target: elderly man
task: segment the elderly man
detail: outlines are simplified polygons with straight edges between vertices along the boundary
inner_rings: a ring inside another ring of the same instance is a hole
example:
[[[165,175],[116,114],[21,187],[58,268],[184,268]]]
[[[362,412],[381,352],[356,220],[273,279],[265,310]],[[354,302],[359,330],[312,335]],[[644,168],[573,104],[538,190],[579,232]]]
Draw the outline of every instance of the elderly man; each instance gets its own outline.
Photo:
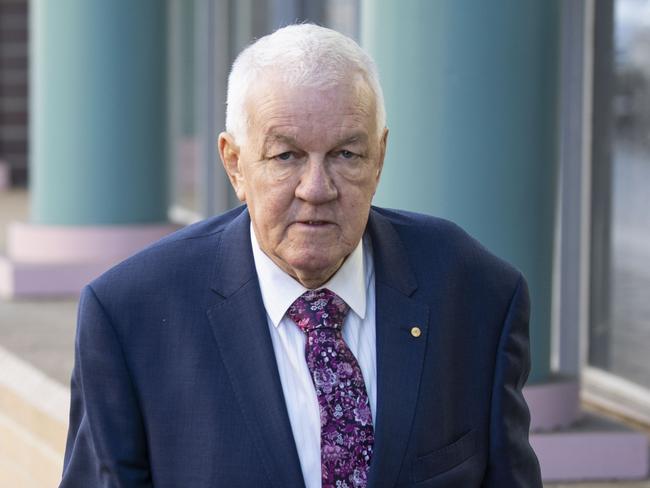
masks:
[[[175,233],[104,274],[84,289],[80,304],[70,426],[62,487],[396,487],[541,487],[538,463],[527,441],[529,416],[521,391],[529,369],[527,288],[521,274],[495,257],[451,223],[427,216],[370,207],[380,177],[387,141],[382,93],[372,60],[353,41],[333,31],[312,25],[286,26],[246,48],[235,61],[229,80],[226,132],[219,136],[220,155],[237,196],[246,205]]]

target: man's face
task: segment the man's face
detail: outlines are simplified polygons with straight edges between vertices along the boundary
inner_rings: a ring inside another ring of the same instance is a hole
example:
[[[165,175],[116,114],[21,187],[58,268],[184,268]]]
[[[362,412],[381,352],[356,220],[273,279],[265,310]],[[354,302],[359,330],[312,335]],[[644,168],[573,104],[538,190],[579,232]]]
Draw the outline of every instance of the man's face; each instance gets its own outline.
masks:
[[[270,77],[253,86],[248,97],[247,111],[250,119],[248,136],[240,148],[228,134],[220,134],[219,146],[222,159],[239,199],[247,203],[255,233],[261,248],[277,265],[308,288],[315,288],[326,282],[336,271],[359,242],[366,226],[370,205],[379,180],[386,146],[387,131],[380,132],[376,126],[375,102],[365,82],[359,79],[330,88],[288,87]]]

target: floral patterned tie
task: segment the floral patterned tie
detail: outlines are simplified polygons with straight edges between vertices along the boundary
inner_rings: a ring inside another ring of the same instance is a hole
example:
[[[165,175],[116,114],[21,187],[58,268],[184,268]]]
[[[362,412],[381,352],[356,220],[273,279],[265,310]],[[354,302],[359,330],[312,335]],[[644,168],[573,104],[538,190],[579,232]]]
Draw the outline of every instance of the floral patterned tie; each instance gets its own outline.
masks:
[[[322,488],[347,488],[366,487],[374,440],[371,410],[362,373],[356,359],[343,340],[342,333],[343,322],[349,307],[342,299],[328,289],[306,291],[290,307],[287,314],[307,335],[305,356],[315,387],[320,409]]]

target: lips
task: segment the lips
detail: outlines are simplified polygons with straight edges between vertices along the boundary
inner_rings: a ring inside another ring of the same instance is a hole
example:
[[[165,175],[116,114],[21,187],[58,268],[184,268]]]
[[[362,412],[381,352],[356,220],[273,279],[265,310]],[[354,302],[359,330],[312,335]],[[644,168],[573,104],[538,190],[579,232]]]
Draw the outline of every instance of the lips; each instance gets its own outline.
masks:
[[[329,225],[333,225],[333,222],[325,220],[299,220],[294,223],[296,223],[302,225],[313,227],[320,227]]]

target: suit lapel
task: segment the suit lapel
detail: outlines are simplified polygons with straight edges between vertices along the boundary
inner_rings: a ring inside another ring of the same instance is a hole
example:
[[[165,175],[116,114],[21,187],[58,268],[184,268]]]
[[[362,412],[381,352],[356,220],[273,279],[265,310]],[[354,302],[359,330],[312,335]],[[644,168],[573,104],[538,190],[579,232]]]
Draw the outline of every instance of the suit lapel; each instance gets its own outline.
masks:
[[[377,212],[372,211],[369,222],[369,231],[372,237],[376,282],[377,376],[377,412],[375,426],[375,448],[371,465],[368,486],[373,488],[393,486],[396,482],[405,453],[414,418],[428,334],[429,307],[411,298],[417,286],[406,251],[391,223]],[[419,337],[415,337],[411,331],[416,326],[420,331]]]
[[[260,461],[267,473],[270,481],[277,487],[304,486],[299,460],[287,412],[271,340],[267,326],[267,320],[256,276],[250,241],[248,212],[244,211],[223,231],[211,286],[221,299],[219,303],[209,308],[207,312],[221,356],[239,403],[238,407],[245,418],[260,455]]]
[[[220,353],[238,400],[238,406],[245,417],[260,454],[260,461],[274,486],[305,486],[288,416],[255,270],[250,241],[248,211],[243,211],[222,233],[211,286],[220,300],[207,311]],[[429,308],[411,297],[418,287],[406,251],[394,228],[388,220],[373,210],[370,216],[368,229],[372,238],[376,281],[377,372],[377,411],[375,425],[375,446],[368,486],[374,488],[394,486],[404,457],[414,417],[428,334]],[[411,333],[412,327],[418,327],[422,334],[415,338]]]

